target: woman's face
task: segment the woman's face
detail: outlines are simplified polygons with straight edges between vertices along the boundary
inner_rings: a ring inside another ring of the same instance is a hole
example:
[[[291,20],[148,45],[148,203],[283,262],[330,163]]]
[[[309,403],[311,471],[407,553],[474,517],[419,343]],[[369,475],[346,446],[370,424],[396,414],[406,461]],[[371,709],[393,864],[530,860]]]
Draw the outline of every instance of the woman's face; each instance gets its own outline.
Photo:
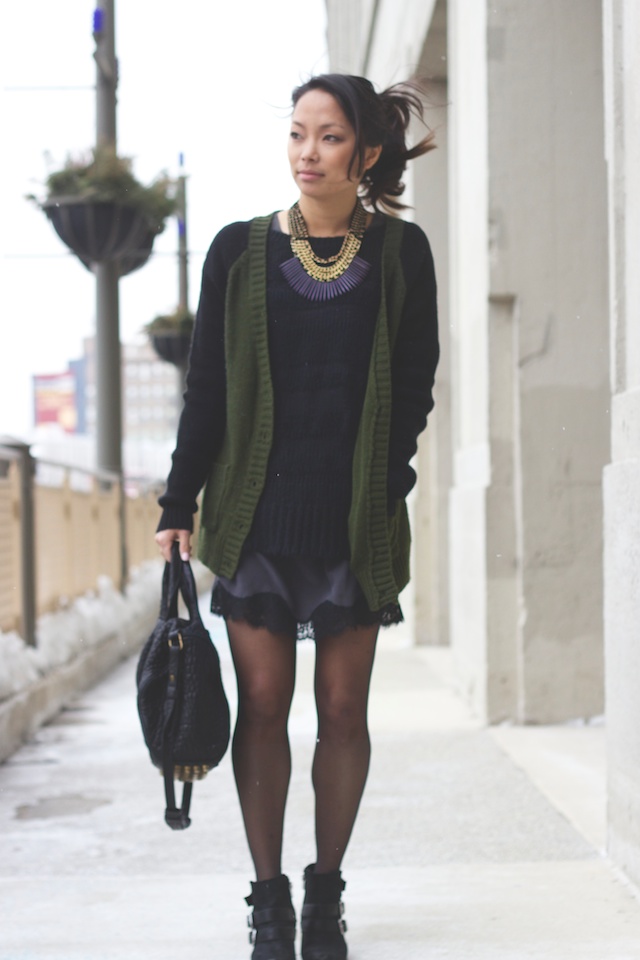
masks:
[[[288,152],[292,175],[302,194],[319,198],[333,196],[343,193],[352,195],[354,203],[360,177],[353,171],[349,180],[349,169],[355,145],[355,134],[341,107],[332,95],[321,89],[313,89],[304,94],[298,101],[293,112]],[[365,170],[373,164],[379,154],[379,148],[367,148]]]

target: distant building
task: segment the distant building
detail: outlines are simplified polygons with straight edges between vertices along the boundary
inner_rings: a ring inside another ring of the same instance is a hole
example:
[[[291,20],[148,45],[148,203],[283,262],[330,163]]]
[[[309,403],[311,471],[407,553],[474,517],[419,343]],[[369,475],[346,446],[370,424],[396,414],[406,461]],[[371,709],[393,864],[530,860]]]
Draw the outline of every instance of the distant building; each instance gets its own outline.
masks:
[[[179,378],[175,367],[159,359],[147,340],[122,345],[123,431],[124,441],[142,440],[166,442],[174,439],[179,411]],[[96,397],[95,338],[87,338],[84,342],[85,400],[85,412],[87,432],[93,436],[96,432]]]
[[[175,437],[180,398],[179,377],[175,367],[159,359],[148,341],[122,345],[123,434],[125,441],[146,441],[168,443]],[[33,379],[34,424],[40,433],[44,432],[95,436],[96,430],[95,338],[86,338],[83,344],[83,356],[70,362],[67,370],[61,373],[36,374]]]

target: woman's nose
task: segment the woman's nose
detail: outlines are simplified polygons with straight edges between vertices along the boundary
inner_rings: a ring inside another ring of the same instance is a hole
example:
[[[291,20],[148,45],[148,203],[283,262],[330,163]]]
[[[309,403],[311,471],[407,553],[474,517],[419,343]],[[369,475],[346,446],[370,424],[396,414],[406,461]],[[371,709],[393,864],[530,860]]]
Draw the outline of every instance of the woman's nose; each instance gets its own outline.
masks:
[[[311,138],[307,138],[304,143],[301,156],[303,160],[310,160],[312,161],[317,159],[317,146],[315,141]]]

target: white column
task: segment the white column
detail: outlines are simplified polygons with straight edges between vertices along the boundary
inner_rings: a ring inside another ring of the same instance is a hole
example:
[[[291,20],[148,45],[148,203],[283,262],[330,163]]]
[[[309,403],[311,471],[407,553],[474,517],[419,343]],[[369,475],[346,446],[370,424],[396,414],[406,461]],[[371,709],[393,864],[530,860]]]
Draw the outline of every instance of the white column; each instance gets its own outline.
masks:
[[[434,394],[435,407],[429,417],[427,429],[420,438],[417,459],[418,482],[412,517],[412,529],[414,546],[413,577],[415,588],[415,639],[420,644],[445,644],[449,642],[449,573],[448,566],[449,544],[448,500],[452,477],[451,380],[450,326],[448,300],[448,202],[447,79],[430,82],[429,87],[429,103],[425,119],[436,132],[436,149],[413,163],[412,167],[414,218],[427,234],[434,258],[438,291],[440,357]]]
[[[449,246],[452,391],[453,487],[450,500],[450,630],[460,685],[479,716],[487,715],[486,515],[486,490],[489,480],[488,363],[488,296],[489,292],[488,235],[489,180],[488,159],[488,120],[486,34],[486,8],[484,0],[471,4],[461,0],[450,0],[448,7],[449,156],[450,221]]]
[[[609,852],[636,883],[640,883],[640,372],[640,152],[640,12],[637,0],[604,0],[604,48],[606,107],[606,149],[608,174],[611,347],[611,424],[612,438],[611,463],[606,467],[604,484],[606,689],[609,797]]]

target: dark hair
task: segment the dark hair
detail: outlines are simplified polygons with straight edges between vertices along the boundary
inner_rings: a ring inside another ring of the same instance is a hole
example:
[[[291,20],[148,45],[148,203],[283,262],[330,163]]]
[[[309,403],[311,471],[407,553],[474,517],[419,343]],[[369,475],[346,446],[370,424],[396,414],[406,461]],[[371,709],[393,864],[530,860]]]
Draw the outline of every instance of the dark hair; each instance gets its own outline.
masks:
[[[376,163],[364,173],[362,180],[362,199],[374,209],[383,208],[396,211],[407,208],[398,199],[406,188],[401,179],[408,161],[424,154],[435,147],[433,130],[409,150],[406,144],[406,134],[413,115],[424,123],[423,89],[419,83],[411,80],[394,85],[378,94],[369,79],[352,75],[333,73],[316,76],[294,89],[291,99],[294,107],[303,95],[312,90],[324,90],[336,99],[355,133],[356,143],[350,165],[350,175],[355,168],[359,177],[363,167],[367,147],[382,146],[382,151]]]

